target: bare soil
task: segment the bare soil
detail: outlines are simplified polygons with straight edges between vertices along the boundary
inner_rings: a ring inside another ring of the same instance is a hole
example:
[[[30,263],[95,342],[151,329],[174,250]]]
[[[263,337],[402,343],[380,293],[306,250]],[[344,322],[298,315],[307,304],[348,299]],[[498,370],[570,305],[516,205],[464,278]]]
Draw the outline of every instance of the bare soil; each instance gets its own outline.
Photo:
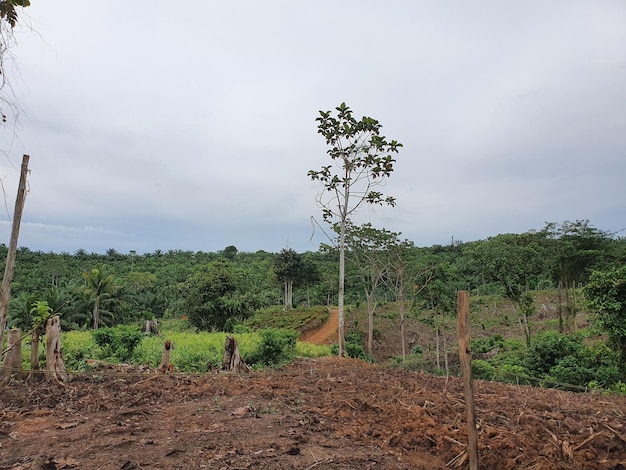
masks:
[[[134,367],[103,367],[92,374],[77,375],[67,384],[18,382],[0,389],[0,469],[362,469],[424,469],[467,468],[465,415],[461,381],[373,365],[350,359],[325,358],[301,360],[283,368],[238,375],[212,372],[205,375],[165,375]],[[475,381],[481,469],[626,469],[626,396],[584,394]]]

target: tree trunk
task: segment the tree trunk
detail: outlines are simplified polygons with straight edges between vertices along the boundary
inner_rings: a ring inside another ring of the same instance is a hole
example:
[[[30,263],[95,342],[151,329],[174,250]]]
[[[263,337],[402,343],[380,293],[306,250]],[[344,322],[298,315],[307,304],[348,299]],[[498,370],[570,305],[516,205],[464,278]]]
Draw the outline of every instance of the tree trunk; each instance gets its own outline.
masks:
[[[437,369],[441,371],[440,358],[439,338],[439,328],[440,327],[436,326],[436,332],[435,330],[436,336],[436,359]]]
[[[48,380],[53,380],[59,382],[67,381],[69,377],[66,371],[62,354],[60,339],[60,335],[61,329],[59,316],[54,316],[48,320],[46,327],[46,368]]]
[[[96,296],[95,301],[93,313],[93,329],[98,329],[99,325],[99,296]]]
[[[338,356],[343,358],[346,354],[345,347],[345,334],[344,327],[345,323],[344,316],[344,305],[345,283],[345,240],[346,222],[344,218],[341,224],[340,230],[339,251],[340,258],[339,263],[339,274],[338,297]]]
[[[30,369],[31,371],[28,377],[29,380],[37,380],[41,378],[37,371],[39,371],[39,327],[33,328],[31,339]]]
[[[173,372],[173,365],[171,361],[171,351],[173,348],[171,341],[169,340],[164,342],[164,348],[162,352],[162,356],[160,364],[158,370],[163,373],[169,372]]]
[[[562,303],[562,283],[560,282],[559,281],[557,290],[558,306],[559,329],[559,333],[563,334],[564,332],[563,316]]]
[[[374,318],[374,312],[376,308],[377,302],[373,300],[373,294],[369,294],[366,292],[367,305],[368,311],[368,339],[367,346],[368,354],[373,354],[373,340]]]
[[[406,357],[406,348],[405,329],[404,306],[403,296],[401,291],[400,296],[399,309],[400,325],[401,339],[402,361],[405,365]]]
[[[250,369],[245,363],[241,357],[238,348],[237,342],[233,336],[227,336],[225,344],[225,350],[222,363],[222,369],[237,373],[240,372],[248,372]]]
[[[15,268],[15,263],[19,232],[26,192],[26,180],[28,172],[29,155],[23,155],[20,178],[15,206],[10,241],[6,260],[6,264],[0,294],[0,350],[4,342],[4,335],[8,314],[11,286]]]
[[[25,375],[22,369],[21,350],[21,330],[17,329],[12,329],[8,331],[7,347],[7,352],[0,370],[0,383],[9,383],[13,378],[21,379]]]

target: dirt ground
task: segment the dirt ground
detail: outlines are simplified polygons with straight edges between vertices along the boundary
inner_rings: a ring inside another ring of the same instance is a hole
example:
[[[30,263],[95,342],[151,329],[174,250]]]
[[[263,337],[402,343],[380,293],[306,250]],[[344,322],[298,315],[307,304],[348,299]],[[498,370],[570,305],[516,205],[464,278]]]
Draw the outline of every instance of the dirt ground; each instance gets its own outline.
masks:
[[[0,469],[360,469],[424,469],[467,468],[465,413],[461,381],[367,364],[353,359],[324,358],[300,360],[284,368],[237,375],[215,372],[197,376],[156,373],[134,367],[104,367],[89,374],[76,375],[70,383],[17,383],[0,388]],[[481,469],[626,469],[626,397],[597,394],[583,394],[475,381]]]

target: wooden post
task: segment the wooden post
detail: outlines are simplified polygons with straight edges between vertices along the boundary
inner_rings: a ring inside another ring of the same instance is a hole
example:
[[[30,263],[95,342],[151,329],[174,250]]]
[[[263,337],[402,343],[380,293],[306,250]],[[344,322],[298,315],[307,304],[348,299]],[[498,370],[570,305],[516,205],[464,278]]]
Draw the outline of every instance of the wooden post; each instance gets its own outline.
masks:
[[[6,261],[6,265],[3,279],[0,291],[0,350],[2,348],[8,313],[11,285],[15,268],[15,262],[19,232],[26,191],[26,181],[28,170],[29,155],[23,155],[20,178],[12,223],[12,229],[8,251]]]
[[[474,397],[471,364],[471,343],[469,323],[469,291],[458,291],[458,332],[459,354],[462,372],[464,388],[464,395],[466,407],[466,417],[468,429],[468,452],[469,456],[470,470],[478,470],[478,435],[476,427],[476,421]]]
[[[0,370],[0,383],[9,383],[12,378],[23,378],[21,354],[21,348],[22,334],[20,329],[11,329],[8,333],[8,338],[7,342],[8,344],[7,353],[3,362],[2,367]]]

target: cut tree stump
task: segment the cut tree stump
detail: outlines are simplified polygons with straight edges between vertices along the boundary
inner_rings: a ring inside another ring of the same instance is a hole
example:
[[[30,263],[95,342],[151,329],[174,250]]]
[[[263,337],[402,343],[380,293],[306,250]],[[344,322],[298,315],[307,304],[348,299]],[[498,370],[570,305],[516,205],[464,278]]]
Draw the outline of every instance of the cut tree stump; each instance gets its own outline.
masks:
[[[7,345],[8,345],[5,357],[0,372],[0,383],[9,383],[13,378],[22,379],[25,375],[22,369],[21,350],[22,332],[18,329],[12,329],[8,331]]]
[[[164,341],[164,348],[162,354],[161,362],[158,369],[160,372],[165,373],[173,372],[173,365],[171,361],[171,351],[173,348],[172,342],[169,340]]]
[[[233,336],[227,336],[225,344],[225,350],[222,363],[222,369],[237,373],[242,372],[249,372],[250,370],[249,366],[244,362],[239,353],[237,342]]]
[[[61,329],[59,316],[54,316],[47,321],[46,330],[46,373],[48,380],[60,383],[69,380],[69,376],[66,371],[62,354],[60,339],[60,335]]]

